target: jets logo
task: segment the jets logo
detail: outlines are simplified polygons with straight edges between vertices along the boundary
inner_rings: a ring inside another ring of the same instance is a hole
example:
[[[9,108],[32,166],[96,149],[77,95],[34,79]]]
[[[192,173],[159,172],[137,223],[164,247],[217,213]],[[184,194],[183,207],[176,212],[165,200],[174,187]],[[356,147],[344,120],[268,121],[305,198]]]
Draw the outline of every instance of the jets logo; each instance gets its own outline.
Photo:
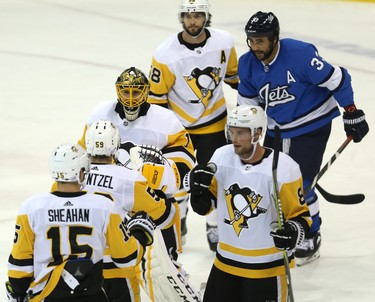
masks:
[[[239,187],[238,184],[233,184],[225,191],[226,201],[229,214],[229,219],[225,218],[224,223],[232,225],[238,237],[242,230],[249,228],[248,219],[256,217],[267,212],[267,210],[258,206],[263,198],[260,194],[257,194],[248,187],[242,188]]]
[[[288,89],[289,85],[279,86],[273,89],[270,89],[270,84],[267,84],[260,89],[259,94],[260,96],[265,102],[268,106],[273,107],[279,104],[282,104],[290,102],[295,100],[296,99],[294,95],[290,94],[289,95]]]
[[[187,83],[196,96],[198,98],[188,100],[188,102],[193,104],[202,103],[204,106],[206,108],[211,98],[212,98],[213,92],[219,84],[222,78],[220,76],[221,68],[209,67],[204,68],[206,69],[200,70],[199,68],[195,68],[190,74],[189,76],[184,76],[184,78]]]

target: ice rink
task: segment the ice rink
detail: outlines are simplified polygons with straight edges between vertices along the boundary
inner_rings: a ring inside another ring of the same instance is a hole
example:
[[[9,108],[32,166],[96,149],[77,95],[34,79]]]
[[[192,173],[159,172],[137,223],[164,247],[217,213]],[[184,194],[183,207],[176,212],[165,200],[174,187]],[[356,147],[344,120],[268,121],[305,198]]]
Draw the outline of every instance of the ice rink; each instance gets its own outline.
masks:
[[[116,99],[115,84],[118,75],[126,68],[135,66],[148,73],[153,51],[161,41],[182,29],[177,20],[178,0],[153,1],[107,0],[0,0],[0,178],[0,241],[0,300],[5,301],[6,297],[3,284],[7,278],[7,261],[13,239],[15,219],[20,203],[30,195],[49,190],[51,183],[47,163],[52,148],[63,142],[75,142],[81,137],[86,120],[96,103]],[[319,182],[327,191],[337,194],[364,193],[367,199],[361,204],[349,206],[330,204],[321,198],[322,236],[321,258],[317,262],[291,270],[295,300],[299,302],[321,301],[328,302],[375,301],[375,190],[370,187],[374,185],[375,147],[375,108],[374,104],[375,66],[375,2],[329,1],[211,0],[212,26],[229,31],[233,36],[238,56],[247,51],[243,28],[250,16],[258,10],[275,12],[281,24],[281,37],[291,37],[314,43],[323,57],[332,63],[346,67],[351,72],[357,107],[364,109],[370,128],[370,134],[359,144],[351,143]],[[196,288],[206,280],[215,254],[209,251],[205,236],[205,219],[190,211],[188,217],[188,230],[187,243],[179,259]],[[345,139],[345,135],[341,118],[336,118],[324,161],[329,159]],[[228,105],[232,107],[236,100],[236,92],[225,86]]]

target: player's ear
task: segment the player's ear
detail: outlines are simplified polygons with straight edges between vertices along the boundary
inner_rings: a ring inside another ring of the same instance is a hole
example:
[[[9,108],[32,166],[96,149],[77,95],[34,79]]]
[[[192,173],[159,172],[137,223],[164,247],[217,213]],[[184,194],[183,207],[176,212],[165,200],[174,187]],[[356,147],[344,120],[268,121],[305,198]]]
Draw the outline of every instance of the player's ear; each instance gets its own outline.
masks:
[[[80,183],[82,183],[85,179],[86,175],[85,170],[83,167],[80,171],[79,180],[80,178]]]

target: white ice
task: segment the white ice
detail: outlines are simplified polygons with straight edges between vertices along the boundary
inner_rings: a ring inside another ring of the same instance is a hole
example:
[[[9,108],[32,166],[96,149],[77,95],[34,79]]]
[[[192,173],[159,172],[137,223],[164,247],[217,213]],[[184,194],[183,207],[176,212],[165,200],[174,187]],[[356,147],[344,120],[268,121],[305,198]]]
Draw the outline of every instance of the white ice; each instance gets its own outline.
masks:
[[[14,234],[14,222],[20,203],[30,195],[49,190],[51,183],[47,162],[52,148],[63,142],[76,142],[81,136],[86,119],[96,103],[116,99],[114,82],[123,69],[134,65],[148,73],[153,50],[162,40],[182,29],[177,20],[178,0],[153,1],[107,0],[0,0],[0,197],[1,203],[0,226],[0,300],[6,300],[4,283],[7,278],[7,261]],[[327,1],[211,0],[212,26],[229,31],[233,36],[239,56],[247,51],[243,28],[250,16],[258,10],[275,12],[281,22],[281,37],[292,37],[314,43],[326,60],[347,68],[351,73],[357,106],[364,110],[371,129],[369,135],[359,144],[351,143],[319,182],[326,190],[337,194],[364,193],[367,199],[361,204],[349,206],[330,204],[321,198],[322,236],[321,258],[316,262],[291,270],[295,301],[317,301],[375,301],[375,193],[371,187],[374,183],[375,148],[374,123],[375,106],[371,107],[374,100],[375,68],[375,2]],[[188,217],[188,233],[187,242],[180,260],[190,275],[191,283],[197,287],[206,280],[214,255],[209,251],[205,236],[205,219],[190,211]],[[326,162],[345,139],[341,117],[334,121],[333,130],[325,155]],[[225,91],[230,107],[236,100],[236,92],[226,86]]]

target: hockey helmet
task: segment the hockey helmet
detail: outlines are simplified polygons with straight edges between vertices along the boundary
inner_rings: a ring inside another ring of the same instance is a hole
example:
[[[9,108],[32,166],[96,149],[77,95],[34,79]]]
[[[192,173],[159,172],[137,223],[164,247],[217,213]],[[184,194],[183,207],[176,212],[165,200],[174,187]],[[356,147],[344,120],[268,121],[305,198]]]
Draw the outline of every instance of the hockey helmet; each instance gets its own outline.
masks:
[[[118,130],[112,122],[104,120],[100,120],[95,122],[91,125],[87,131],[86,136],[86,147],[87,153],[91,156],[111,156],[116,154],[116,152],[120,146],[120,135]]]
[[[118,100],[124,107],[125,114],[127,119],[131,121],[137,119],[141,104],[147,101],[149,90],[150,85],[148,80],[144,73],[140,70],[134,67],[130,67],[122,72],[115,83]]]
[[[87,153],[84,148],[77,144],[61,144],[54,149],[50,157],[50,172],[52,177],[55,181],[62,182],[77,182],[83,185],[84,181],[80,182],[80,173],[82,169],[85,175],[89,172],[90,168],[90,161],[88,157]]]
[[[245,32],[248,38],[252,37],[267,36],[272,41],[275,37],[279,38],[280,29],[279,22],[276,16],[271,12],[263,12],[259,11],[251,16],[245,27]]]
[[[260,128],[262,129],[261,134],[262,137],[266,129],[267,121],[266,116],[264,110],[260,106],[248,105],[241,105],[232,109],[228,117],[227,122],[227,127],[250,128],[252,137],[258,130]]]
[[[207,0],[182,0],[180,5],[179,8],[179,14],[178,16],[181,23],[182,23],[183,15],[185,13],[201,12],[205,14],[206,19],[206,23],[210,18],[210,12],[209,14],[210,5]]]

